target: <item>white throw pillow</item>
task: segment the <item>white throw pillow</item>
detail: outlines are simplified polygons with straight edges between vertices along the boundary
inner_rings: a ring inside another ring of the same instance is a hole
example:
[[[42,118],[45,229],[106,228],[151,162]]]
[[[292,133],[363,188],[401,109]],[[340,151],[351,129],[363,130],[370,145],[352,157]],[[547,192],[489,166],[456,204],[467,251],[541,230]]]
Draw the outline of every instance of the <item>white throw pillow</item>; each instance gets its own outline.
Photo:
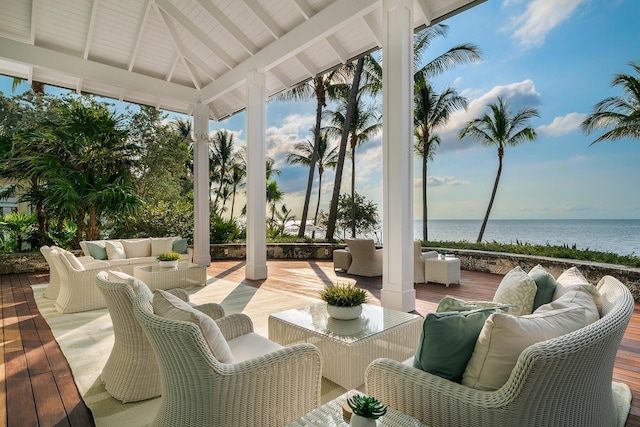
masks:
[[[233,363],[233,356],[227,342],[215,321],[205,314],[191,307],[188,303],[165,291],[161,290],[155,290],[152,305],[156,315],[173,320],[186,321],[194,323],[200,328],[205,339],[215,358],[222,363]]]
[[[74,269],[79,271],[83,271],[86,269],[85,268],[82,263],[78,260],[76,256],[72,253],[63,249],[60,249],[65,257],[69,262]]]
[[[525,272],[518,266],[504,276],[493,298],[493,302],[496,302],[510,305],[509,313],[516,315],[522,315],[531,314],[537,289],[535,281]]]
[[[121,259],[126,259],[127,257],[123,245],[120,241],[106,241],[105,244],[108,260]]]
[[[151,238],[144,238],[142,239],[131,239],[121,240],[124,247],[127,259],[134,258],[147,257],[151,256]]]
[[[553,296],[553,300],[556,300],[569,291],[575,289],[575,287],[579,287],[590,293],[598,309],[599,313],[602,313],[602,298],[596,287],[588,281],[576,267],[571,267],[562,273],[556,280],[556,288]]]
[[[164,238],[151,238],[151,256],[156,256],[162,253],[171,252],[174,238],[172,237],[168,237]]]
[[[541,307],[533,314],[522,316],[515,316],[498,312],[491,315],[487,320],[479,336],[462,378],[463,385],[481,390],[497,390],[506,383],[522,351],[532,344],[561,336],[579,329],[599,319],[598,311],[589,293],[581,289],[576,289],[568,292],[559,299]]]

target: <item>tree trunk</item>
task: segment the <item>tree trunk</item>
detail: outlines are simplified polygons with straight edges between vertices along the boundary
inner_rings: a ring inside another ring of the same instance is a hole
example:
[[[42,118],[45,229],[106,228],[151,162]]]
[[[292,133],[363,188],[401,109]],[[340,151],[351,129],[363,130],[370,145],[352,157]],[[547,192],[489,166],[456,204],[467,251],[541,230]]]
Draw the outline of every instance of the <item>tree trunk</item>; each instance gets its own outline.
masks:
[[[355,196],[355,144],[352,140],[351,149],[351,161],[352,165],[351,176],[351,237],[354,238],[356,237],[356,219]]]
[[[356,104],[357,95],[364,63],[364,57],[361,57],[357,63],[350,91],[344,126],[341,139],[333,191],[328,222],[326,240],[332,240],[334,235],[337,216],[337,210],[339,197],[347,143]]]
[[[323,175],[322,169],[319,169],[319,176],[318,193],[318,197],[316,207],[313,224],[317,226],[317,222],[320,204],[321,194],[322,175]],[[315,238],[315,229],[312,233],[312,238]]]
[[[428,162],[426,156],[423,156],[422,163],[423,161],[422,170],[422,182],[423,214],[423,240],[428,241],[428,227],[427,198],[427,180],[428,176],[427,171],[427,164]]]
[[[316,96],[317,100],[316,117],[316,121],[314,131],[314,143],[312,155],[309,166],[309,172],[307,186],[301,219],[298,233],[298,237],[304,237],[310,199],[318,153],[319,142],[320,138],[320,133],[322,114],[322,110],[325,104],[324,82],[320,81],[321,78],[316,78],[315,82],[316,86]]]
[[[480,232],[477,239],[477,243],[481,243],[485,230],[492,207],[494,201],[498,186],[501,174],[502,167],[503,153],[503,148],[500,146],[498,149],[499,162],[499,166],[493,188],[492,193],[488,207],[482,224]]]

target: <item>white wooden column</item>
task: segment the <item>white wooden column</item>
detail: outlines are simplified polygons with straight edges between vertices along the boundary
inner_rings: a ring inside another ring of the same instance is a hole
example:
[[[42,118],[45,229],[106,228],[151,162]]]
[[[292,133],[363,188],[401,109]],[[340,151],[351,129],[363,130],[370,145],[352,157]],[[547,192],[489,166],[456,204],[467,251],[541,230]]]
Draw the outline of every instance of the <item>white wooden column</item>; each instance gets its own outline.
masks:
[[[209,211],[210,201],[209,156],[209,109],[207,105],[198,102],[195,106],[193,115],[194,119],[194,130],[195,138],[193,154],[194,154],[194,245],[193,262],[202,265],[209,266],[211,262],[210,249],[210,215]]]
[[[266,109],[265,74],[254,71],[247,75],[247,106],[246,110],[247,152],[247,230],[246,243],[246,261],[245,274],[248,279],[258,280],[267,278],[266,248]]]
[[[381,306],[407,312],[415,309],[415,292],[413,280],[413,95],[413,0],[383,0],[382,4],[383,38],[383,151],[383,288],[381,292]]]

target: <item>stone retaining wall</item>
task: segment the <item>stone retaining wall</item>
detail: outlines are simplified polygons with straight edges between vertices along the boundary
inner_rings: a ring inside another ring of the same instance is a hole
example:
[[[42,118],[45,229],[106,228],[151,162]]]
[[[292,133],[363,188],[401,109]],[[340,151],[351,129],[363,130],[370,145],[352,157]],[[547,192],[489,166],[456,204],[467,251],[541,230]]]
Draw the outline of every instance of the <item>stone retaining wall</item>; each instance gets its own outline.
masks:
[[[485,272],[504,275],[518,264],[523,270],[528,271],[536,265],[540,264],[556,277],[571,266],[576,266],[589,281],[597,283],[604,274],[614,276],[627,285],[633,295],[635,300],[640,302],[640,268],[634,268],[602,263],[564,259],[521,255],[508,253],[468,250],[455,250],[439,248],[429,248],[428,250],[444,250],[461,259],[461,268],[465,270]],[[267,244],[267,259],[309,259],[332,260],[333,250],[344,248],[345,244],[335,244],[323,243],[305,244],[294,243],[290,244]],[[48,271],[48,266],[42,255],[38,252],[32,253],[8,254],[0,254],[0,274]],[[246,248],[244,244],[225,244],[221,245],[211,245],[211,260],[238,259],[244,259],[246,254]],[[78,256],[82,255],[81,251],[72,251]]]

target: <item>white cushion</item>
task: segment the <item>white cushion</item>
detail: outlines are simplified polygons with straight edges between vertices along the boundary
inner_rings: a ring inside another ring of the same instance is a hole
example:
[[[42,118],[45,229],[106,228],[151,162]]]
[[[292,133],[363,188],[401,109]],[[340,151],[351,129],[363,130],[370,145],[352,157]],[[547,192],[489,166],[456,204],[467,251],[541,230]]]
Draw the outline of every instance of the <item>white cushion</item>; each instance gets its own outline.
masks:
[[[556,288],[553,297],[554,301],[570,290],[575,289],[575,287],[579,287],[585,290],[591,294],[600,314],[602,311],[602,298],[596,287],[588,281],[576,267],[571,267],[562,273],[556,280]]]
[[[152,298],[151,292],[145,283],[138,279],[134,277],[123,272],[110,270],[108,276],[108,281],[115,283],[123,283],[129,285],[137,296],[141,292],[148,294],[150,299]]]
[[[105,244],[108,260],[122,259],[126,259],[127,258],[123,244],[119,241],[106,241]]]
[[[525,315],[531,313],[537,289],[535,281],[525,272],[518,266],[505,275],[494,295],[493,302],[497,302],[510,305],[509,313],[516,315]]]
[[[108,262],[110,266],[116,266],[129,265],[130,262],[129,259],[125,258],[120,258],[122,259],[109,259]]]
[[[141,239],[131,239],[121,240],[124,247],[127,259],[128,258],[146,257],[151,256],[151,238],[145,238]]]
[[[76,256],[72,253],[63,249],[59,249],[63,252],[63,254],[69,262],[74,269],[79,271],[83,271],[86,269],[85,268],[82,263],[78,260]]]
[[[254,332],[249,333],[232,339],[227,342],[233,357],[234,363],[237,363],[257,357],[265,355],[272,352],[284,348],[279,344],[274,342]]]
[[[151,238],[151,256],[156,256],[162,253],[171,252],[173,243],[174,237],[168,237],[164,238]]]
[[[191,307],[188,303],[173,295],[163,290],[155,290],[152,305],[156,315],[173,320],[192,322],[199,327],[212,353],[216,359],[222,363],[233,363],[234,359],[228,344],[215,321],[205,314]]]
[[[557,300],[542,306],[533,314],[522,316],[515,316],[498,312],[491,315],[487,320],[478,338],[473,352],[462,378],[463,385],[481,390],[497,390],[507,381],[522,351],[529,346],[538,342],[558,337],[579,329],[599,319],[598,311],[588,291],[581,289],[576,289],[568,292]]]

